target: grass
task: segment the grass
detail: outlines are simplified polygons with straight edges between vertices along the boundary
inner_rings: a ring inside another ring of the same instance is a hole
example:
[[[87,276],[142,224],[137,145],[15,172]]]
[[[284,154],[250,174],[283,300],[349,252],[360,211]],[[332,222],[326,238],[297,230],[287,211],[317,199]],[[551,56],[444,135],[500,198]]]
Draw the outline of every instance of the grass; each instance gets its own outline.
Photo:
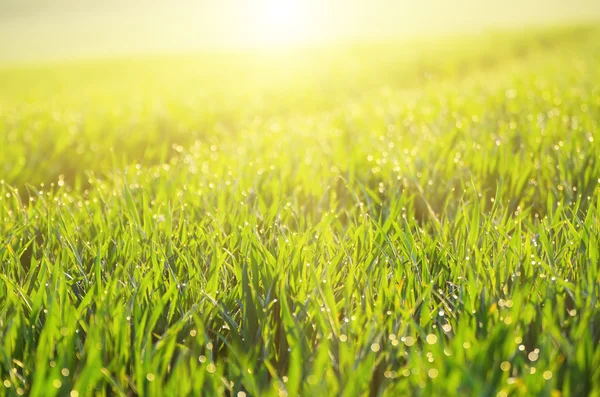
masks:
[[[231,54],[163,57],[7,67],[0,70],[0,310],[0,394],[41,396],[168,395],[382,395],[579,396],[600,394],[600,149],[598,142],[600,108],[600,28],[580,27],[497,34],[432,42],[310,50],[278,55]]]

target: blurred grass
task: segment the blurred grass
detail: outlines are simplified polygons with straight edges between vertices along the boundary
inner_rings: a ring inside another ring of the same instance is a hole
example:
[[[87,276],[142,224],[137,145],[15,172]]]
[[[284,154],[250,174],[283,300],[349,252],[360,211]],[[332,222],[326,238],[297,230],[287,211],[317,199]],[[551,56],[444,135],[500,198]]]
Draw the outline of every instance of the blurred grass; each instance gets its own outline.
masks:
[[[96,61],[3,68],[0,72],[0,196],[0,377],[8,394],[66,395],[75,389],[80,395],[236,395],[240,390],[250,395],[592,395],[600,390],[599,231],[599,149],[596,137],[600,112],[600,28],[584,26],[450,39],[265,54],[214,54]]]
[[[380,98],[383,90],[435,89],[448,81],[470,79],[473,74],[494,73],[495,68],[520,62],[526,65],[543,62],[536,54],[561,44],[559,51],[564,53],[581,40],[592,40],[596,37],[590,27],[551,30],[434,41],[424,41],[330,49],[295,51],[279,54],[208,54],[204,56],[155,57],[126,60],[75,62],[40,67],[10,68],[0,69],[0,80],[3,86],[0,97],[4,133],[0,137],[0,145],[11,148],[0,161],[5,181],[12,184],[56,181],[59,175],[66,175],[68,183],[74,183],[81,170],[106,172],[112,169],[115,156],[121,167],[136,160],[157,164],[173,155],[172,144],[189,146],[199,139],[212,143],[228,140],[252,123],[267,123],[290,116],[319,118],[341,112],[352,103],[361,104],[369,94]],[[98,135],[104,138],[100,145]]]

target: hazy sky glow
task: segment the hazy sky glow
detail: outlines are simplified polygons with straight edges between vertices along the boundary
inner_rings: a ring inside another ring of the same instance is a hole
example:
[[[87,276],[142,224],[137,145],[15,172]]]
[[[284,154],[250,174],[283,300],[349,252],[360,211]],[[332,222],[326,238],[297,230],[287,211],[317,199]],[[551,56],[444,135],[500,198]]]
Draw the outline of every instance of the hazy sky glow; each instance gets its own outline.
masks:
[[[210,49],[251,48],[286,48],[295,46],[320,44],[335,41],[370,40],[453,33],[493,28],[596,19],[600,18],[600,0],[423,0],[419,1],[399,0],[265,0],[243,1],[239,0],[197,1],[176,0],[168,2],[125,0],[92,1],[88,0],[0,0],[0,58],[13,59],[60,58],[138,52],[184,51]]]

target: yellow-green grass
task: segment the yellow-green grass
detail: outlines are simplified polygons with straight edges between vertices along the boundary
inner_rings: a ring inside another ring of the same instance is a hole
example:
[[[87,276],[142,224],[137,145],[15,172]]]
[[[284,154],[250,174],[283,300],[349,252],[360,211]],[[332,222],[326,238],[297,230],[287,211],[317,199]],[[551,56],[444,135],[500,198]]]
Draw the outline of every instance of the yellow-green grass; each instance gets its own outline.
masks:
[[[600,392],[600,213],[598,124],[600,119],[600,28],[578,27],[428,41],[291,51],[278,54],[208,54],[5,67],[0,70],[0,365],[1,394],[78,395],[280,395],[583,395]]]

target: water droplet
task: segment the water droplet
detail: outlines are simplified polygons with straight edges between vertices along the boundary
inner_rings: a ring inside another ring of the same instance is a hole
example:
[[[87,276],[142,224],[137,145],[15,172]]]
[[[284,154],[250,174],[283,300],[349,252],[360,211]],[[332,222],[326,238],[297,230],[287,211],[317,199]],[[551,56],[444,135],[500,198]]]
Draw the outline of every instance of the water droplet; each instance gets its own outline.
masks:
[[[533,362],[535,362],[538,358],[538,353],[534,351],[533,351],[528,354],[528,359]]]
[[[428,334],[426,338],[426,342],[431,345],[436,344],[438,339],[436,335],[434,334]]]

